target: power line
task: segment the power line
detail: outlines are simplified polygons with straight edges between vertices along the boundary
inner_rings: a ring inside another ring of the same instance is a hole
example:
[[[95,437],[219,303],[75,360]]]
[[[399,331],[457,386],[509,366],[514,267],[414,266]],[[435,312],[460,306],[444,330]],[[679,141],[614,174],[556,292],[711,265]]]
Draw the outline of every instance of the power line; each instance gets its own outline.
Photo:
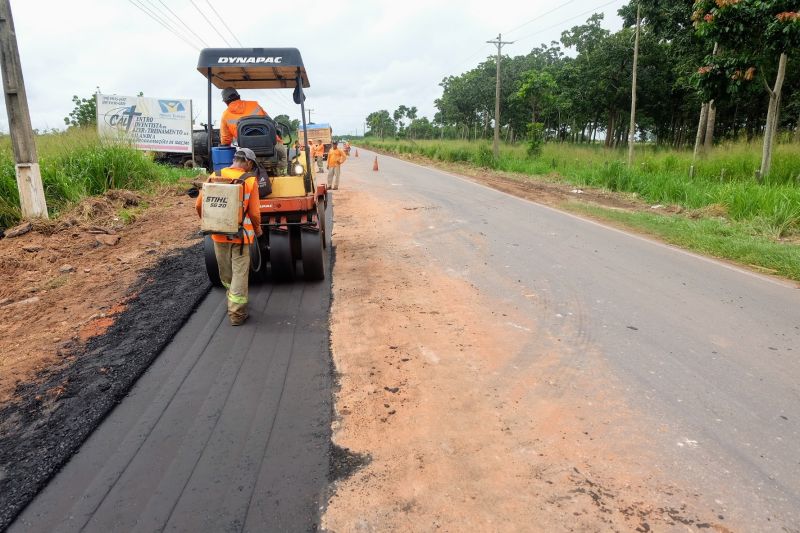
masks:
[[[226,38],[220,33],[214,25],[194,1],[190,0],[190,2],[206,21],[210,25],[214,28],[216,32],[230,48],[231,45]],[[214,8],[212,4],[207,0],[210,8],[224,26],[231,34],[238,43],[242,48],[243,46],[240,40],[236,37],[235,32],[232,32],[218,12]],[[291,105],[290,100],[280,92],[277,92],[278,97],[281,101],[282,105]],[[270,95],[274,97],[275,93],[273,91]],[[162,0],[159,0],[160,3]]]
[[[214,14],[220,21],[225,28],[233,37],[240,46],[244,48],[244,46],[233,31],[230,28],[226,23],[224,19],[214,7],[210,0],[206,0],[209,7]],[[280,100],[281,105],[287,105],[291,108],[293,107],[293,103],[286,95],[279,91],[268,93],[276,100]],[[189,0],[195,8],[209,24],[213,26],[218,35],[223,39],[228,46],[232,46],[230,44],[205,15],[202,10],[200,10],[193,0]]]
[[[519,42],[559,26],[565,23],[612,4],[622,0],[613,0],[582,13],[563,20],[551,26],[526,35],[517,39],[515,42]],[[574,1],[575,0],[568,0],[568,1],[547,12],[532,19],[525,23],[514,28],[507,33],[521,28],[532,22],[541,18],[561,8]],[[483,51],[484,51],[486,46],[484,45],[477,51],[468,58],[460,62],[454,63],[457,66],[463,65],[470,61],[471,61]]]
[[[512,29],[505,32],[504,33],[508,34],[513,32],[519,29],[554,12],[558,10],[575,1],[576,0],[568,0],[568,1],[542,14],[537,16],[530,20],[520,25],[519,25]]]
[[[195,4],[194,0],[189,0],[190,2],[206,21],[222,39],[228,47],[232,47],[232,46],[225,37],[211,21],[199,7]]]
[[[174,35],[196,50],[200,52],[200,49],[181,35],[172,30],[172,29],[161,21],[158,17],[153,15],[148,10],[143,4],[139,4],[132,0],[127,0],[135,7],[144,13],[153,20],[162,26]]]
[[[177,31],[164,20],[169,18],[156,6],[152,2],[152,0],[127,0],[133,5],[174,35],[199,52],[200,48],[193,43],[182,34]],[[259,91],[264,91],[273,101],[281,107],[286,107],[293,109],[293,102],[284,94],[280,91],[271,91],[268,93],[262,89]],[[189,32],[200,40],[205,47],[209,47],[208,43],[204,40],[172,10],[162,0],[158,0],[174,17],[178,19],[181,23]],[[197,11],[201,14],[208,24],[213,25],[206,15],[199,8],[193,0],[189,1]],[[217,29],[217,33],[230,48],[231,45]],[[218,16],[225,27],[229,29],[217,12],[210,4],[211,9]],[[143,3],[146,1],[152,5],[152,9]],[[265,100],[269,98],[264,96]]]
[[[241,47],[245,47],[238,38],[235,32],[232,31],[228,26],[225,21],[216,10],[211,3],[210,0],[206,0],[210,8],[217,17],[221,22],[226,29],[234,38]]]
[[[184,21],[182,17],[180,17],[169,8],[169,6],[164,3],[163,0],[159,0],[159,2],[190,32],[205,46],[203,47],[210,47],[203,39],[199,34],[195,33],[193,29],[187,25]]]
[[[468,62],[470,62],[476,57],[482,53],[485,52],[486,48],[486,44],[484,44],[481,48],[474,53],[468,58],[464,60],[457,63],[455,64],[458,65],[462,65]]]
[[[278,97],[283,101],[274,103],[287,107],[290,111],[295,109],[297,107],[292,100],[281,91],[269,91],[262,89],[265,95],[264,98],[268,100],[267,95],[271,97]]]
[[[547,31],[554,28],[558,27],[567,22],[594,12],[597,10],[618,2],[622,0],[613,0],[593,8],[584,12],[559,22],[546,28],[537,31],[524,36],[517,39],[517,42],[524,40]]]
[[[149,10],[161,20],[163,24],[169,26],[174,33],[182,35],[188,39],[191,40],[171,19],[169,15],[166,13],[151,0],[138,0],[143,6],[145,2],[147,2]]]

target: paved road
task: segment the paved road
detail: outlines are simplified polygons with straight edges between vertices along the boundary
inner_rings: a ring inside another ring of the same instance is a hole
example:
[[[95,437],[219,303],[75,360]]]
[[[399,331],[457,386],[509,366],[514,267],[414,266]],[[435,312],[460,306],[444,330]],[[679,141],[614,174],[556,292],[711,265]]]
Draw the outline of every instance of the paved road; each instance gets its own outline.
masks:
[[[250,319],[243,327],[230,327],[226,316],[224,291],[214,289],[163,353],[66,466],[16,520],[10,532],[91,531],[314,531],[327,483],[331,412],[331,388],[328,322],[330,275],[326,282],[250,286]]]
[[[730,509],[755,530],[796,530],[800,521],[800,293],[794,284],[780,282],[497,192],[454,176],[380,156],[381,172],[370,171],[373,154],[361,149],[360,158],[350,158],[343,173],[341,195],[350,187],[367,188],[382,201],[422,206],[431,223],[417,235],[420,247],[433,256],[445,271],[470,281],[483,292],[537,321],[538,326],[572,346],[575,359],[588,350],[600,352],[622,384],[627,401],[663,431],[653,431],[653,446],[663,458],[661,466],[684,478],[688,487]],[[246,328],[232,329],[225,325],[220,292],[213,293],[149,372],[70,463],[19,519],[11,531],[138,530],[303,530],[314,522],[327,468],[322,442],[327,443],[330,411],[326,321],[330,286],[325,285],[263,286],[253,291],[254,318]],[[522,352],[518,365],[537,354]]]
[[[448,174],[379,155],[380,172],[370,172],[374,154],[361,149],[360,159],[349,158],[342,187],[366,188],[392,205],[415,206],[430,222],[416,237],[422,253],[434,255],[442,269],[467,280],[502,303],[531,317],[544,330],[570,346],[576,366],[585,352],[599,352],[623,385],[626,398],[653,427],[652,446],[660,452],[662,469],[684,478],[685,485],[708,498],[716,509],[727,508],[755,530],[800,530],[800,291],[795,284],[778,281],[501,193]],[[522,350],[517,366],[538,355]]]

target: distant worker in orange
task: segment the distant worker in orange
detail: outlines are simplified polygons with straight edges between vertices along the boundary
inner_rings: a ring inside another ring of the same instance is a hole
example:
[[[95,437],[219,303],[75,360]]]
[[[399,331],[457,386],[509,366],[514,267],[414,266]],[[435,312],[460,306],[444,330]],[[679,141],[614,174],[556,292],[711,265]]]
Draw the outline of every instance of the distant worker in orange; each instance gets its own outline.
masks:
[[[344,152],[338,148],[338,143],[333,142],[330,150],[328,154],[327,165],[329,170],[328,177],[328,183],[329,187],[335,190],[338,189],[341,171],[341,165],[346,161],[346,156]]]
[[[228,87],[222,90],[222,100],[227,106],[220,119],[220,145],[230,145],[237,141],[237,127],[239,119],[254,116],[269,116],[263,108],[255,101],[241,100],[239,93],[236,89]],[[276,134],[276,144],[275,149],[279,159],[279,168],[285,170],[287,166],[287,150],[280,136]]]
[[[248,148],[241,148],[235,151],[232,166],[221,169],[221,177],[211,176],[212,181],[224,183],[235,183],[235,180],[244,180],[242,187],[242,223],[241,236],[213,234],[214,248],[221,282],[227,290],[227,306],[230,323],[234,326],[242,325],[247,318],[248,288],[250,261],[250,244],[254,241],[254,237],[262,235],[259,199],[259,189],[255,172],[257,161],[254,152]],[[203,194],[196,199],[196,208],[198,215],[202,217]]]
[[[318,173],[324,172],[323,166],[324,158],[325,148],[320,140],[316,140],[313,149],[312,153],[316,162],[318,169]]]

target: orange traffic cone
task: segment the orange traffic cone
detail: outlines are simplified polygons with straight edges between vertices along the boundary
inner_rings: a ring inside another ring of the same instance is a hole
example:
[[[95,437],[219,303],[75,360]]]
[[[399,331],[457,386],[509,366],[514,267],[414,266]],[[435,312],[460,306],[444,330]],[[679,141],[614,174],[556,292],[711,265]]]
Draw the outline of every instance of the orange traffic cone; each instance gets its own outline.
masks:
[[[377,171],[379,170],[378,163],[378,159],[376,155],[373,166],[373,171]]]
[[[355,151],[355,157],[359,157],[359,154],[357,148]]]

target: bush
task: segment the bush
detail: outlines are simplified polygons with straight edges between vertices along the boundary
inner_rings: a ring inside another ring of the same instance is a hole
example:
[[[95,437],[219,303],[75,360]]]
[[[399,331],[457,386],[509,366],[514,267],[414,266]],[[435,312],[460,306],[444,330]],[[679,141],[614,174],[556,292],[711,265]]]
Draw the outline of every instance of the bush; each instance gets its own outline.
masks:
[[[497,167],[497,161],[494,156],[493,151],[488,145],[483,144],[479,146],[477,151],[472,158],[472,162],[477,166],[484,168],[489,168],[493,169]]]
[[[544,124],[538,122],[529,124],[527,128],[527,134],[528,138],[527,143],[527,152],[530,157],[538,157],[541,155],[544,142]]]

